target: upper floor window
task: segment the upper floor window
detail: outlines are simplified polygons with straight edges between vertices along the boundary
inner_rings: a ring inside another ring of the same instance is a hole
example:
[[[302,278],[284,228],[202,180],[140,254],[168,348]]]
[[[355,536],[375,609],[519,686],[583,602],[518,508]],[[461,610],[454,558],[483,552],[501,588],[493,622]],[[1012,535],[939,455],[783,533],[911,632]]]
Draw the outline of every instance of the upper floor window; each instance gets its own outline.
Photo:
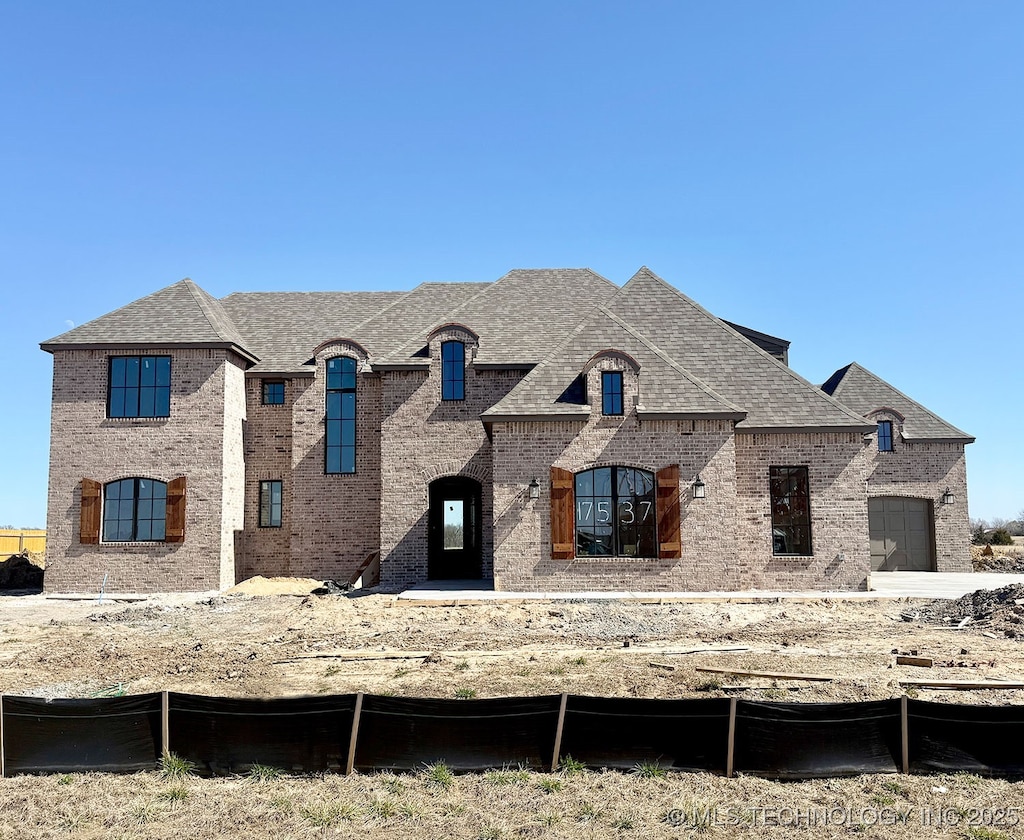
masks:
[[[109,358],[107,415],[112,418],[149,417],[168,417],[170,406],[170,356],[114,356]]]
[[[888,420],[878,422],[877,427],[878,431],[877,433],[878,451],[893,451],[894,447],[893,442],[893,426],[892,421]]]
[[[446,341],[441,344],[442,376],[442,400],[449,401],[465,400],[465,347],[463,343],[458,341]]]
[[[350,357],[335,357],[327,360],[325,456],[325,472],[329,474],[352,473],[356,472],[356,383],[357,361]]]
[[[274,380],[262,380],[262,400],[263,404],[272,405],[277,405],[284,404],[285,398],[285,385],[284,381]]]
[[[623,375],[620,371],[608,372],[602,372],[602,415],[623,415]]]
[[[771,466],[770,471],[770,498],[772,521],[772,533],[773,555],[812,555],[808,466]]]
[[[167,495],[167,485],[162,481],[140,478],[128,478],[108,483],[104,486],[103,505],[103,542],[165,541]]]
[[[658,547],[656,531],[657,518],[654,474],[645,470],[619,466],[590,469],[576,474],[574,485],[576,536],[576,556],[658,557]]]
[[[282,527],[282,482],[278,480],[261,481],[260,488],[259,513],[259,527]]]

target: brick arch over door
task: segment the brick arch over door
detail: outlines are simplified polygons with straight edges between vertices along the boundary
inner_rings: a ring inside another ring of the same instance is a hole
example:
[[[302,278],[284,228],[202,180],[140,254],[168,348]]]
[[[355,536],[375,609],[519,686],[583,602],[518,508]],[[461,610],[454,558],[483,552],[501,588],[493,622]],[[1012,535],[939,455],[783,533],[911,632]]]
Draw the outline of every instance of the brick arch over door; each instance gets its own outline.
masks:
[[[473,478],[482,485],[489,483],[491,477],[489,471],[481,464],[472,462],[468,463],[457,461],[442,462],[422,471],[421,475],[426,486],[438,478],[459,476]]]

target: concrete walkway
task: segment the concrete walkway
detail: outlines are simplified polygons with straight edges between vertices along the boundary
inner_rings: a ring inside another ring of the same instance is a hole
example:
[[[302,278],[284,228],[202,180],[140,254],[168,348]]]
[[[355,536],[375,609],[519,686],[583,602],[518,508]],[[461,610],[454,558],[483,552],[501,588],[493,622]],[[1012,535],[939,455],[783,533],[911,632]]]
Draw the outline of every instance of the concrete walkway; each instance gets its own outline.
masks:
[[[696,592],[520,592],[493,591],[493,581],[485,580],[428,581],[401,592],[397,597],[402,600],[453,603],[488,601],[543,600],[622,600],[649,603],[677,601],[748,601],[787,599],[808,600],[833,599],[858,600],[913,598],[932,599],[955,599],[979,589],[995,589],[1012,584],[1024,584],[1024,574],[907,572],[876,572],[871,575],[871,590],[855,592],[793,591],[778,592],[765,590]]]

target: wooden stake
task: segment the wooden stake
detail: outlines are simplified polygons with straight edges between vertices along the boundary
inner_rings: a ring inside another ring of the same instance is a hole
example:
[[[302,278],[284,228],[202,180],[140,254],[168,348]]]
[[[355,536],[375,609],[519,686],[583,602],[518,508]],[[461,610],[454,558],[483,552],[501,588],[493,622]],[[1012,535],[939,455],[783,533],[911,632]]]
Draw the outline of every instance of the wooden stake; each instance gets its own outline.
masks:
[[[698,666],[694,670],[702,672],[748,676],[787,680],[830,681],[837,678],[831,675],[775,672]]]
[[[364,696],[364,692],[358,692],[356,696],[347,758],[345,768],[345,775],[349,775],[353,772],[356,750],[358,733]]]
[[[567,693],[562,692],[561,696],[552,757],[551,770],[553,772],[557,771],[560,758],[561,745],[567,704]]]
[[[736,728],[737,704],[737,698],[733,697],[730,700],[729,715],[726,768],[726,777],[731,779],[734,775],[735,732]]]
[[[905,774],[909,773],[909,737],[908,714],[908,699],[905,695],[901,697],[901,730],[902,752],[902,772]]]
[[[5,777],[5,761],[4,738],[3,713],[3,694],[0,692],[0,778]]]
[[[162,749],[162,753],[165,757],[170,753],[169,732],[169,692],[165,690],[161,694],[161,727]]]

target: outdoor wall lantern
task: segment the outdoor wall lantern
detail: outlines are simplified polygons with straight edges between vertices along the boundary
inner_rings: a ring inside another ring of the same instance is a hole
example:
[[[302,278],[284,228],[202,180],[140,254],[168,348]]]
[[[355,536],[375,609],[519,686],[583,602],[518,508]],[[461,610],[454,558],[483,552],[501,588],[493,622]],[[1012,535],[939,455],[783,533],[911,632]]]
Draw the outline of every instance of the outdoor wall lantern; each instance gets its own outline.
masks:
[[[531,480],[528,486],[529,492],[529,500],[535,500],[539,499],[540,492],[540,485],[538,480],[535,476]]]
[[[693,499],[703,499],[706,495],[706,486],[698,474],[695,478],[692,488]]]
[[[955,496],[948,487],[947,487],[941,498],[941,503],[944,505],[951,505],[955,503]]]

